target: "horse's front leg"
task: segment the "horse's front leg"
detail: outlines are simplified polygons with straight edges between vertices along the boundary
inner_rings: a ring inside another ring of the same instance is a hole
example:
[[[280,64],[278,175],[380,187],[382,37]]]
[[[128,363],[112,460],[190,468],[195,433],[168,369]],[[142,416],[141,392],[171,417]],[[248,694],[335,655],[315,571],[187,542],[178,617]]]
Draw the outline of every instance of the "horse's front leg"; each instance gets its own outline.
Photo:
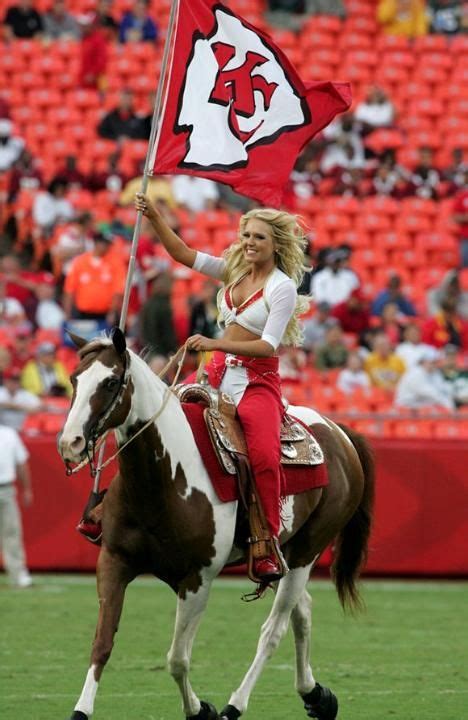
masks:
[[[95,636],[92,649],[90,665],[81,694],[70,720],[88,720],[92,714],[99,681],[103,670],[111,654],[115,634],[118,628],[126,588],[131,578],[125,565],[119,558],[109,553],[104,546],[99,555],[97,570],[97,589],[99,601],[99,613]]]
[[[251,693],[267,661],[276,649],[287,630],[291,614],[297,604],[305,589],[312,564],[306,567],[290,570],[286,576],[279,582],[277,593],[269,616],[262,627],[255,657],[240,686],[231,696],[229,703],[220,713],[221,720],[237,720],[247,708]]]
[[[218,715],[214,707],[208,703],[199,700],[192,688],[189,679],[189,671],[192,648],[197,630],[208,600],[212,579],[210,578],[194,592],[187,591],[183,595],[179,593],[174,634],[171,646],[167,658],[169,671],[179,687],[182,697],[183,709],[187,718],[193,718],[199,720],[218,720]]]

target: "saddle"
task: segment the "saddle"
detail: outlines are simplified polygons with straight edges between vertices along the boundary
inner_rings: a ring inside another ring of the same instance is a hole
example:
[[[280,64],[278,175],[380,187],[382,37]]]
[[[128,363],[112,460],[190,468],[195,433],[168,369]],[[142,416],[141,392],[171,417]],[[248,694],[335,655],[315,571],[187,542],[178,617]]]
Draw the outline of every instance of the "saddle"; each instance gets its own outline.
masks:
[[[247,513],[250,527],[248,562],[248,575],[255,582],[260,582],[254,573],[255,561],[274,554],[286,573],[287,567],[276,539],[271,537],[249,462],[247,447],[243,430],[236,413],[236,407],[232,398],[228,395],[212,388],[208,385],[193,384],[181,385],[175,387],[175,392],[181,403],[197,403],[205,405],[203,415],[213,448],[222,468],[228,473],[237,476],[240,496]],[[281,464],[317,465],[324,462],[323,451],[313,436],[294,418],[285,414],[280,433],[281,447]]]

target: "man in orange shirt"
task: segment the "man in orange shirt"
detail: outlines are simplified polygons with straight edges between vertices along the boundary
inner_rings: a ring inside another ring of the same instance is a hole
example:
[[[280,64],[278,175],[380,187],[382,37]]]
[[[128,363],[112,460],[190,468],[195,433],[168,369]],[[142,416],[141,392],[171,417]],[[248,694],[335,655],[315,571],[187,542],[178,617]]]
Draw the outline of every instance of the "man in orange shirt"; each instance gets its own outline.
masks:
[[[63,305],[67,318],[84,319],[89,319],[106,322],[110,325],[117,323],[117,314],[121,304],[125,281],[125,266],[115,254],[111,252],[112,238],[102,233],[94,233],[94,249],[82,254],[73,259],[65,280]]]

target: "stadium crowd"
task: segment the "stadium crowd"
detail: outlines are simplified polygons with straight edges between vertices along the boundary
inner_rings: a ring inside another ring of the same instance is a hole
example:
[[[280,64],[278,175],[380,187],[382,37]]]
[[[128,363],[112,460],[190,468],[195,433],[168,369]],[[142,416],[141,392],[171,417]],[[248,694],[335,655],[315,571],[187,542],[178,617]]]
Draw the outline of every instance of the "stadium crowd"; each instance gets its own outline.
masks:
[[[266,28],[298,65],[302,76],[332,77],[335,71],[352,80],[355,99],[351,112],[338,118],[305,148],[292,172],[285,198],[286,208],[301,215],[308,235],[310,267],[300,291],[314,298],[304,324],[303,348],[283,350],[281,365],[285,393],[292,402],[311,404],[328,412],[365,418],[377,412],[388,417],[461,414],[468,403],[468,184],[466,102],[467,4],[453,1],[386,0],[238,2],[227,3],[254,23]],[[134,219],[133,199],[139,185],[150,127],[155,80],[146,64],[149,58],[159,60],[169,2],[38,2],[21,0],[16,4],[0,3],[4,7],[2,73],[13,67],[9,58],[36,59],[18,84],[0,89],[0,421],[15,428],[52,432],[59,429],[70,392],[68,374],[77,358],[65,331],[66,327],[88,337],[118,322]],[[136,349],[146,348],[156,372],[189,334],[215,335],[217,329],[216,284],[178,267],[174,269],[148,225],[144,222],[131,297],[127,333]],[[151,178],[149,194],[174,229],[194,248],[219,254],[232,240],[238,218],[253,202],[212,181],[188,176]],[[47,91],[33,89],[37,69],[48,57],[53,66],[40,77],[54,78],[54,58],[65,56],[70,49],[75,75]],[[147,70],[144,82],[134,82],[134,67]],[[54,92],[70,105],[49,102]],[[49,136],[62,128],[64,138]]]

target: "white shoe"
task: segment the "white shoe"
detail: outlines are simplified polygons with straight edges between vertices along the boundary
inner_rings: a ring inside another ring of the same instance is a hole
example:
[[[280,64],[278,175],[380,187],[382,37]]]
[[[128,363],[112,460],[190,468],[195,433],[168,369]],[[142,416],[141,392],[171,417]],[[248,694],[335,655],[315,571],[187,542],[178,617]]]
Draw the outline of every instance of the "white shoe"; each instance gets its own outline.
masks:
[[[21,572],[18,576],[16,581],[13,585],[18,589],[25,589],[31,587],[33,584],[33,580],[31,576],[27,570]]]

